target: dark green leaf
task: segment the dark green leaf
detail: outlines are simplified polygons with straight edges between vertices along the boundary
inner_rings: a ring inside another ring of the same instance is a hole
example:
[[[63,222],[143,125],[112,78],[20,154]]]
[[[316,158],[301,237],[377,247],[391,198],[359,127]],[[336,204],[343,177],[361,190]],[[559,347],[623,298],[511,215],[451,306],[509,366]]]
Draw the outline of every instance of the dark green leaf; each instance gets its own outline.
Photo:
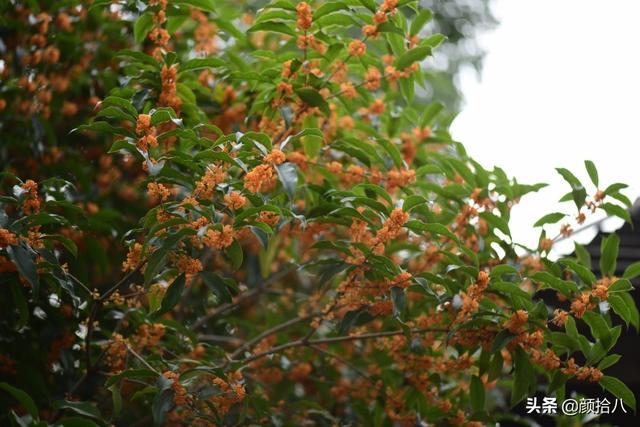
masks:
[[[136,44],[142,44],[146,38],[148,34],[154,25],[153,20],[153,13],[145,13],[135,20],[134,27],[134,39]]]
[[[630,280],[640,276],[640,261],[638,261],[633,263],[626,268],[623,277]]]
[[[225,252],[230,259],[232,264],[232,268],[235,270],[239,269],[242,265],[243,261],[243,251],[241,246],[236,239],[230,246],[225,249]]]
[[[71,401],[65,400],[54,402],[54,407],[57,409],[67,409],[80,415],[81,415],[96,419],[101,420],[101,416],[100,412],[96,406],[92,403],[88,402]]]
[[[284,23],[280,22],[271,21],[269,22],[261,22],[255,25],[248,29],[248,32],[265,31],[269,32],[273,32],[285,34],[295,37],[297,35],[295,30],[290,26]]]
[[[513,407],[517,404],[529,394],[530,387],[535,379],[534,376],[534,370],[529,360],[529,356],[522,349],[517,348],[514,358],[514,381],[511,396],[511,407]]]
[[[611,235],[602,239],[601,248],[600,269],[603,276],[611,276],[615,273],[619,248],[620,238],[615,234],[611,234]]]
[[[180,300],[185,288],[186,278],[184,273],[181,273],[171,284],[166,291],[164,296],[162,300],[160,308],[156,314],[156,315],[160,315],[166,313],[170,311],[177,305]]]
[[[37,421],[39,420],[39,414],[38,409],[33,400],[27,393],[22,390],[11,385],[5,382],[0,382],[0,389],[4,390],[10,394],[23,405],[32,418]]]
[[[534,225],[534,227],[538,227],[547,224],[552,224],[556,223],[564,218],[566,215],[562,213],[556,212],[545,215],[537,221]]]
[[[422,29],[426,23],[432,19],[433,14],[430,9],[423,9],[412,19],[409,33],[413,36],[418,34]]]
[[[633,393],[623,382],[618,379],[614,377],[608,376],[604,376],[600,379],[599,383],[603,388],[622,400],[626,405],[632,408],[635,413],[636,410],[636,402],[635,397]]]
[[[485,390],[484,385],[482,381],[478,376],[475,375],[471,377],[470,386],[470,400],[471,406],[473,413],[476,413],[484,411],[485,399]]]
[[[329,106],[327,102],[317,90],[310,88],[302,88],[295,91],[302,101],[306,104],[313,107],[318,107],[325,115],[330,115]]]
[[[39,291],[39,278],[35,261],[35,252],[22,240],[18,245],[14,245],[7,247],[7,251],[11,259],[21,276],[25,278],[29,282],[32,287],[34,298],[37,299]]]
[[[597,187],[598,187],[599,183],[598,173],[595,165],[592,161],[588,160],[585,160],[584,164],[590,178],[593,184]]]
[[[394,64],[397,69],[402,70],[410,66],[412,63],[421,61],[431,54],[432,48],[427,46],[418,46],[406,52],[401,55],[396,59]]]

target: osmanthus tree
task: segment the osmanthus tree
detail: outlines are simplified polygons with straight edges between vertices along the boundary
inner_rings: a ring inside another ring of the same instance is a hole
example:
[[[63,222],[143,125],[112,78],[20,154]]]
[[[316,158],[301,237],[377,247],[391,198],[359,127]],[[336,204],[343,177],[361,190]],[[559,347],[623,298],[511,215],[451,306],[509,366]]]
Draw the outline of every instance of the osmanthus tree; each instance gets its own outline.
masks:
[[[564,222],[559,237],[549,239],[543,230],[538,248],[517,248],[508,226],[511,206],[544,184],[522,185],[498,168],[487,170],[471,158],[439,121],[440,104],[422,105],[413,98],[425,83],[420,65],[444,38],[421,30],[432,15],[415,1],[373,0],[316,2],[275,1],[265,5],[256,16],[239,14],[237,5],[204,0],[95,1],[91,8],[118,29],[124,49],[112,52],[113,88],[97,105],[94,119],[76,128],[69,138],[95,147],[108,142],[110,155],[99,166],[119,171],[107,181],[109,190],[56,177],[34,180],[14,168],[3,173],[0,219],[0,277],[3,284],[0,368],[4,421],[19,425],[431,425],[476,426],[506,418],[509,409],[540,389],[562,401],[567,380],[596,382],[635,411],[635,397],[622,381],[603,372],[621,357],[610,352],[622,329],[619,320],[638,329],[639,320],[629,280],[640,275],[640,264],[631,265],[622,277],[613,277],[619,243],[615,235],[602,242],[601,277],[594,276],[584,249],[577,245],[575,257],[549,258],[554,241],[597,209],[629,220],[621,184],[601,186],[594,164],[584,163],[595,190],[589,192],[569,170],[558,169],[572,188],[563,200],[576,204],[577,212],[547,214],[535,226]],[[77,206],[99,190],[112,195],[125,190],[139,197],[109,199],[108,219]],[[88,268],[94,247],[106,248],[106,271]],[[556,303],[541,301],[540,290],[556,291]],[[118,232],[132,212],[141,212],[139,220]],[[15,100],[4,107],[15,112]],[[578,333],[583,322],[590,333]]]

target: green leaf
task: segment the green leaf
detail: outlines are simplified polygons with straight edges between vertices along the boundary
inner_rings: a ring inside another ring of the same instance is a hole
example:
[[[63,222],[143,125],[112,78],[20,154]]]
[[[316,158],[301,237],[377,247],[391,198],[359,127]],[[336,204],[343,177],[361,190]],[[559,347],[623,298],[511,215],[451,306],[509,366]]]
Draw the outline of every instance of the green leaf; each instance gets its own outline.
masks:
[[[568,170],[564,168],[556,168],[557,172],[569,183],[572,189],[571,193],[574,201],[578,209],[582,207],[586,198],[586,191],[580,181]]]
[[[273,32],[285,34],[295,37],[297,35],[295,30],[290,26],[284,23],[280,22],[268,21],[270,22],[261,22],[253,26],[246,31],[250,32],[263,31],[269,32]]]
[[[336,1],[332,2],[328,2],[321,5],[313,14],[313,21],[317,21],[320,18],[326,15],[342,10],[349,10],[348,6],[342,1]]]
[[[349,330],[354,326],[366,323],[373,318],[369,315],[367,307],[361,307],[361,308],[347,312],[343,317],[340,323],[338,330],[338,335],[346,335]]]
[[[634,288],[633,287],[631,283],[628,279],[619,279],[611,285],[608,289],[608,293],[615,292],[626,291],[630,291]]]
[[[640,276],[640,261],[636,261],[638,262],[633,263],[626,268],[624,273],[623,276],[625,279],[633,279],[639,276]]]
[[[77,257],[77,250],[78,252],[77,246],[74,241],[65,236],[57,234],[52,234],[50,235],[44,235],[41,237],[45,240],[54,240],[59,242],[72,254],[74,258]]]
[[[134,37],[135,43],[139,45],[143,43],[153,26],[153,17],[152,13],[145,13],[135,20],[134,27]]]
[[[173,3],[177,4],[181,4],[195,7],[200,9],[204,11],[212,12],[216,12],[215,7],[215,0],[172,0]]]
[[[547,224],[552,224],[556,223],[564,218],[566,215],[562,213],[556,212],[545,215],[537,221],[534,225],[534,227],[538,227]]]
[[[619,248],[620,238],[615,234],[611,234],[611,235],[602,239],[601,248],[600,269],[603,276],[612,276],[616,269],[618,253],[619,253]]]
[[[226,61],[216,57],[208,57],[206,58],[195,58],[187,61],[181,64],[179,69],[180,73],[208,68],[224,67],[228,65]]]
[[[520,275],[518,269],[511,265],[504,264],[498,265],[492,268],[490,272],[490,278],[497,278],[500,280],[504,274],[512,275],[519,279]]]
[[[100,412],[96,406],[92,403],[88,402],[83,402],[63,400],[54,403],[54,407],[57,409],[67,409],[72,411],[80,415],[100,420],[102,419]]]
[[[26,325],[29,317],[29,310],[28,306],[27,301],[23,293],[22,286],[18,283],[13,280],[10,284],[10,288],[12,296],[13,303],[15,307],[18,311],[18,321],[14,328],[17,330],[19,330]]]
[[[398,70],[402,70],[408,67],[415,62],[419,62],[423,60],[432,53],[432,48],[427,46],[419,46],[409,50],[398,57],[395,61],[394,65]]]
[[[496,228],[508,236],[512,236],[511,235],[508,223],[506,220],[493,214],[489,212],[481,212],[480,217],[482,218],[494,228]]]
[[[611,295],[606,299],[609,305],[617,315],[621,317],[627,325],[632,322],[633,318],[632,313],[630,308],[627,304],[623,296],[614,294],[615,295]]]
[[[329,106],[327,102],[317,90],[310,88],[299,88],[295,92],[305,104],[314,107],[318,107],[326,116],[330,115]]]
[[[151,56],[139,51],[136,51],[128,49],[118,51],[115,55],[116,57],[120,56],[121,57],[127,57],[154,67],[159,68],[160,63]]]
[[[599,183],[599,179],[597,170],[595,165],[592,161],[588,160],[585,160],[584,163],[589,176],[593,184],[597,187],[598,187]]]
[[[583,265],[588,268],[591,269],[591,256],[589,252],[581,245],[576,242],[574,242],[574,246],[575,254],[577,258],[581,265]]]
[[[25,278],[29,282],[32,287],[34,298],[37,298],[39,293],[39,278],[35,261],[35,253],[23,240],[17,245],[13,245],[6,248],[10,258],[16,267],[21,276]]]
[[[176,232],[167,236],[164,240],[161,246],[150,255],[144,272],[145,284],[149,284],[163,266],[169,251],[174,249],[179,242],[186,236],[196,234],[195,230],[187,228],[184,228]]]
[[[402,208],[405,212],[409,212],[414,208],[417,206],[424,205],[428,203],[428,202],[423,196],[415,195],[409,195],[403,202]]]
[[[602,209],[610,216],[616,216],[623,219],[627,222],[631,224],[632,222],[631,216],[629,211],[621,206],[610,203],[605,203],[598,206]]]
[[[427,37],[420,42],[421,45],[426,46],[433,48],[435,48],[441,44],[445,39],[446,41],[446,36],[442,35],[444,34],[434,34],[428,37]]]
[[[167,413],[173,406],[174,392],[172,388],[173,381],[166,378],[161,374],[156,381],[156,387],[158,391],[153,400],[152,407],[152,414],[155,427],[156,426],[163,426]]]
[[[586,311],[583,316],[583,320],[587,323],[590,328],[592,336],[598,341],[602,340],[606,340],[610,334],[609,330],[611,330],[609,326],[602,316],[592,311]]]
[[[425,108],[421,119],[420,123],[422,127],[433,124],[433,121],[444,108],[444,104],[439,102],[435,102],[430,104]]]
[[[34,420],[39,421],[39,416],[38,409],[35,403],[31,397],[27,393],[22,390],[12,386],[5,382],[0,382],[0,389],[4,390],[10,394],[24,406],[27,411]]]
[[[360,4],[361,4],[372,12],[374,13],[376,12],[376,8],[377,6],[375,1],[373,0],[358,0]]]
[[[511,396],[511,407],[514,407],[528,395],[530,387],[535,377],[534,369],[529,360],[529,357],[522,349],[518,348],[515,353],[514,360],[514,372],[515,370],[514,381]]]
[[[231,279],[226,279],[215,273],[210,271],[204,271],[199,273],[203,279],[206,286],[212,290],[215,294],[217,298],[219,303],[230,303],[232,300],[232,295],[229,290],[229,284],[228,280],[233,280]]]
[[[409,33],[413,36],[417,34],[421,31],[425,24],[431,20],[433,16],[431,10],[424,8],[412,19]]]
[[[591,270],[584,266],[578,263],[571,259],[562,259],[560,262],[568,267],[576,273],[585,284],[589,285],[593,285],[596,281],[596,277]]]
[[[442,224],[434,223],[430,223],[428,224],[421,221],[415,220],[411,220],[405,223],[405,227],[413,231],[418,234],[424,232],[428,232],[433,234],[442,235],[447,237],[456,242],[458,241],[458,238],[449,230]]]
[[[59,423],[62,427],[97,427],[98,425],[97,423],[89,419],[77,416],[71,417],[65,417],[60,420]]]
[[[484,385],[482,381],[478,376],[475,375],[471,377],[470,386],[470,400],[471,406],[473,413],[476,413],[484,411],[485,399],[485,392]]]
[[[391,158],[397,168],[401,168],[403,164],[402,156],[398,148],[395,144],[391,142],[386,139],[380,138],[377,142],[382,146],[385,151]]]
[[[276,166],[278,177],[290,199],[290,200],[294,200],[295,195],[297,187],[298,179],[298,173],[295,164],[288,162],[286,162]]]
[[[495,354],[500,352],[507,344],[513,340],[516,336],[507,330],[503,329],[496,336],[494,340],[491,348],[491,352]]]
[[[394,317],[400,318],[405,309],[406,305],[406,295],[403,289],[396,286],[392,286],[390,292],[391,290],[391,298],[393,305],[393,313]]]
[[[168,312],[172,310],[178,303],[185,289],[186,277],[184,273],[181,273],[171,284],[166,291],[161,303],[160,309],[156,313],[156,315],[160,315]]]
[[[603,358],[598,364],[597,368],[601,370],[603,370],[617,363],[621,357],[620,355],[616,354],[612,354]]]
[[[243,251],[241,246],[236,239],[230,246],[225,249],[225,252],[232,262],[232,266],[233,270],[237,270],[242,266],[243,260]]]
[[[133,121],[136,121],[138,116],[138,112],[131,102],[127,99],[116,96],[108,96],[100,102],[100,107],[116,107],[121,109],[129,115]]]
[[[599,383],[603,388],[611,393],[618,398],[622,399],[623,402],[633,409],[634,413],[636,410],[636,402],[635,397],[633,393],[623,382],[618,379],[614,377],[608,376],[604,376],[600,379]]]

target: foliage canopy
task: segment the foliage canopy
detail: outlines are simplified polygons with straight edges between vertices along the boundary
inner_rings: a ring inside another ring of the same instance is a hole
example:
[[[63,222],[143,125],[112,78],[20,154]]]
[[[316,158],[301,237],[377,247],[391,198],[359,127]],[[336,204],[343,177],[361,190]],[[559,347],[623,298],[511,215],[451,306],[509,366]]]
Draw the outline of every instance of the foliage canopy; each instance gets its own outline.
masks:
[[[558,169],[571,188],[563,200],[575,205],[575,213],[549,213],[534,225],[542,228],[539,248],[525,248],[512,241],[509,226],[510,209],[524,196],[545,186],[520,184],[501,169],[485,170],[449,133],[442,105],[419,95],[430,85],[421,66],[445,38],[424,29],[433,14],[415,1],[340,0],[320,2],[271,1],[254,14],[256,5],[212,0],[86,1],[12,2],[2,5],[3,50],[0,124],[4,167],[0,200],[0,279],[3,288],[0,369],[4,417],[16,425],[403,425],[417,424],[475,426],[507,416],[495,409],[512,407],[544,385],[549,395],[563,397],[568,379],[597,382],[635,411],[635,398],[623,382],[602,372],[621,358],[610,353],[624,325],[639,328],[638,311],[630,295],[630,279],[640,275],[639,264],[631,265],[623,277],[614,277],[619,240],[613,235],[602,243],[601,277],[595,276],[581,246],[572,257],[549,258],[553,243],[598,208],[629,221],[623,184],[601,185],[594,163],[585,162],[592,192],[569,170]],[[564,220],[559,237],[547,238],[544,227]],[[540,295],[553,290],[554,302],[543,301]]]

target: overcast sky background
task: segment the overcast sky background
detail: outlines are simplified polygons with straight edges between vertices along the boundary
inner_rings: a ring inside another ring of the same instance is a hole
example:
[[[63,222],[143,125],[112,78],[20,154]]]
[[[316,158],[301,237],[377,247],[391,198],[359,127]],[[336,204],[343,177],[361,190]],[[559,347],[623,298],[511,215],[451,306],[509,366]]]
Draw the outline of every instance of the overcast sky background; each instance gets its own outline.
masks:
[[[585,184],[590,182],[583,163],[584,159],[593,160],[598,168],[601,187],[617,182],[626,182],[630,187],[624,193],[633,201],[640,193],[640,49],[638,45],[640,41],[640,0],[610,0],[606,2],[587,0],[494,0],[493,10],[500,23],[496,29],[480,37],[480,44],[487,52],[481,79],[472,71],[463,74],[461,82],[466,101],[463,111],[452,126],[452,136],[464,143],[469,153],[486,167],[499,166],[523,183],[548,182],[549,187],[526,197],[512,211],[511,229],[515,241],[536,247],[540,229],[533,229],[533,223],[544,214],[555,211],[577,213],[574,203],[556,203],[570,188],[556,172],[554,167],[566,167],[575,173]],[[595,232],[587,231],[574,237],[581,243],[589,242]],[[556,248],[562,252],[572,249],[573,243],[565,242]],[[610,229],[618,227],[622,222],[616,220],[605,223]],[[548,226],[548,234],[556,234],[559,227]],[[592,222],[597,218],[590,216],[586,223]],[[587,187],[589,194],[593,194],[592,187]]]

